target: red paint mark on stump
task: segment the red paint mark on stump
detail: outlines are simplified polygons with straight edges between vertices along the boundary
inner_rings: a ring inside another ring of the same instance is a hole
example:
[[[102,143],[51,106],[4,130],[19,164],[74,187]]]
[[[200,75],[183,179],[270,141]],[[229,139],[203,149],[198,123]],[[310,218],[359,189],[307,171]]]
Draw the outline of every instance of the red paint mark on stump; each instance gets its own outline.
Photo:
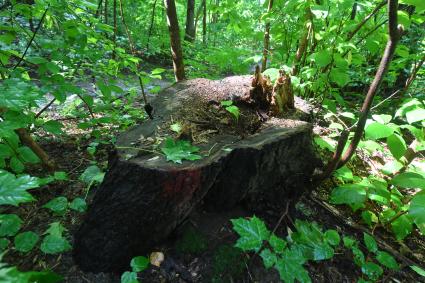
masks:
[[[170,172],[169,178],[163,183],[164,193],[166,197],[172,197],[183,200],[191,197],[194,192],[200,187],[201,179],[201,171],[199,169],[195,170],[175,171]]]

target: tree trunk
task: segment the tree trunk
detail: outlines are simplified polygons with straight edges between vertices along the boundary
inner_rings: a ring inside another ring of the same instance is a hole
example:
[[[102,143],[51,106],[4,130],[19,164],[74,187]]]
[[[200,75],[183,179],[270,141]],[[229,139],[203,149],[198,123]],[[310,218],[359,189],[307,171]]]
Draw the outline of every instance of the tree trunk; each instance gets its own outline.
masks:
[[[264,72],[267,66],[267,57],[269,52],[270,44],[270,21],[266,22],[264,38],[264,46],[263,53],[262,66],[261,71]],[[267,11],[269,14],[273,6],[273,0],[269,0],[268,9]]]
[[[113,23],[114,27],[113,40],[113,49],[112,58],[115,59],[116,55],[116,46],[117,28],[117,0],[114,0],[113,3]]]
[[[204,0],[203,11],[203,44],[206,44],[206,27],[207,19],[207,15],[206,0]]]
[[[108,24],[108,0],[105,0],[104,11],[104,16],[105,24]]]
[[[176,11],[175,0],[164,0],[164,4],[166,9],[167,15],[167,21],[170,37],[170,42],[173,61],[174,72],[175,74],[175,78],[177,82],[185,79],[185,75],[183,59],[181,44],[179,30],[178,20]]]
[[[186,21],[185,38],[184,38],[186,41],[193,42],[195,38],[195,25],[194,21],[195,13],[195,0],[188,0],[187,3],[187,10]]]
[[[206,0],[202,0],[201,4],[198,7],[195,18],[195,36],[196,38],[196,34],[198,23],[198,21],[202,12],[203,12],[203,8],[205,4]]]
[[[151,37],[154,23],[155,16],[155,12],[157,1],[158,0],[155,0],[153,4],[151,18],[151,20],[149,28],[147,42],[146,49],[149,50],[149,46],[150,38]]]

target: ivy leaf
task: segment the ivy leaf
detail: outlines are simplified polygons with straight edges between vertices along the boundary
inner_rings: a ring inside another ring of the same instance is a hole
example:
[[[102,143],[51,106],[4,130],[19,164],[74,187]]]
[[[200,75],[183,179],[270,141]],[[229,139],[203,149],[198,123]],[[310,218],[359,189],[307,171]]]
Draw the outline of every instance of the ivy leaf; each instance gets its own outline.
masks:
[[[376,122],[371,122],[365,129],[365,133],[366,139],[370,139],[375,140],[388,137],[394,133],[394,129],[389,126]]]
[[[19,231],[21,227],[23,222],[21,218],[15,214],[1,214],[0,217],[0,237],[9,236],[13,236]]]
[[[70,244],[65,238],[57,236],[58,235],[48,235],[46,236],[45,236],[40,247],[41,251],[46,254],[55,254],[65,252],[71,249],[72,248]]]
[[[240,248],[245,251],[257,251],[262,247],[263,241],[268,239],[270,234],[264,222],[255,216],[249,219],[243,219],[243,218],[231,220],[233,225],[233,229],[238,233],[240,237],[237,242],[235,246]]]
[[[47,208],[49,209],[56,214],[61,215],[62,215],[67,211],[68,205],[68,201],[66,197],[61,196],[51,200],[42,207]]]
[[[409,211],[409,216],[411,216],[414,222],[418,227],[420,229],[421,233],[425,235],[425,192],[423,191],[421,192],[416,194],[413,198],[410,204]]]
[[[370,235],[366,233],[363,233],[363,236],[365,244],[367,248],[370,252],[376,253],[378,249],[377,243],[376,242],[373,236]]]
[[[86,211],[87,207],[86,201],[84,199],[80,198],[75,198],[70,204],[69,206],[71,209],[81,213]]]
[[[382,251],[378,251],[376,255],[376,258],[379,263],[388,268],[394,270],[398,270],[399,268],[399,266],[393,256],[386,252]]]
[[[131,272],[127,271],[123,273],[121,277],[121,283],[139,283],[138,279],[137,278],[137,273],[135,272]]]
[[[171,138],[167,138],[164,145],[161,149],[164,154],[166,155],[167,161],[170,161],[181,164],[183,159],[188,160],[197,160],[202,158],[201,156],[195,153],[199,152],[199,148],[190,144],[188,141],[180,140],[175,141]]]
[[[131,260],[130,265],[132,267],[132,271],[135,272],[140,272],[145,270],[149,265],[149,259],[143,256],[139,256],[135,257]]]
[[[14,238],[15,249],[23,253],[27,253],[27,252],[31,251],[38,241],[39,240],[39,236],[35,233],[31,231],[27,231],[19,234]]]
[[[366,262],[366,263],[362,265],[361,269],[363,273],[373,280],[377,280],[383,273],[383,272],[382,268],[378,265],[372,262]]]
[[[263,260],[264,266],[268,269],[273,266],[274,266],[277,261],[277,258],[275,254],[268,249],[265,249],[261,251],[260,255]]]
[[[327,230],[324,234],[324,239],[331,245],[335,246],[339,245],[340,241],[341,240],[339,235],[337,231],[335,230]]]
[[[306,283],[311,282],[311,280],[306,269],[303,266],[306,260],[303,256],[302,250],[296,246],[292,246],[291,248],[285,250],[282,257],[277,260],[275,267],[279,273],[281,279],[286,283],[291,283],[297,280],[302,283]]]
[[[5,172],[4,174],[0,174],[0,205],[10,205],[17,206],[21,203],[28,202],[35,200],[30,193],[27,192],[28,189],[36,188],[39,187],[39,179],[35,177],[31,177],[27,175],[21,176],[17,179],[12,173]]]

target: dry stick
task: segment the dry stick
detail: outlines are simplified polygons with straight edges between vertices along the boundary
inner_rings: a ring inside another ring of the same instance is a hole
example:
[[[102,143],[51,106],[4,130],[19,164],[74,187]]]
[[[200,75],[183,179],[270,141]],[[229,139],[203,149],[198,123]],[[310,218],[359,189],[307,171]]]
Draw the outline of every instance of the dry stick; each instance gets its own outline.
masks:
[[[147,44],[146,49],[149,50],[149,46],[150,36],[151,38],[154,23],[155,13],[156,6],[157,0],[155,0],[153,4],[153,6],[151,16],[151,20],[148,33]]]
[[[53,98],[50,102],[43,107],[34,117],[36,119],[45,111],[56,101],[56,98]]]
[[[267,64],[267,57],[269,53],[270,37],[270,23],[269,19],[266,23],[265,28],[264,39],[264,43],[263,54],[261,71],[264,72],[266,68]],[[273,0],[269,0],[268,6],[267,13],[270,13],[272,9],[273,5]]]
[[[379,66],[372,83],[371,84],[361,109],[359,118],[354,136],[347,150],[340,159],[340,156],[334,156],[334,158],[339,160],[338,164],[336,168],[337,169],[345,165],[350,159],[354,153],[363,134],[365,124],[375,95],[387,71],[391,61],[402,31],[402,28],[397,26],[397,18],[398,0],[388,0],[389,36],[387,44]],[[334,163],[334,160],[329,161]]]
[[[26,54],[34,39],[40,28],[41,27],[47,12],[49,8],[49,5],[45,10],[42,16],[42,17],[39,22],[36,29],[33,34],[30,40],[27,45],[25,50],[23,54],[20,58],[16,65],[14,66],[12,70],[15,70],[21,63],[26,55]]]
[[[124,16],[122,0],[119,0],[120,12],[121,17],[122,21],[123,24],[128,38],[131,51],[134,56],[135,52],[133,41],[127,25],[125,21],[125,17]]]
[[[369,19],[373,17],[381,8],[385,6],[386,2],[387,1],[382,1],[384,2],[379,3],[375,9],[369,14],[357,25],[353,31],[349,33],[347,37],[347,41],[351,40],[354,35],[367,23]]]

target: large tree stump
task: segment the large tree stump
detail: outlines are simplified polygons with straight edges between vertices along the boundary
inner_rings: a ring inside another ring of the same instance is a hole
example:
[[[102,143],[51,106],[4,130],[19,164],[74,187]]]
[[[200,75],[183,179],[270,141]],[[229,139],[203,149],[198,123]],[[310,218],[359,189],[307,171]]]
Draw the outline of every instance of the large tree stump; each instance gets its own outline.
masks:
[[[197,79],[178,83],[162,91],[152,103],[155,110],[155,118],[131,129],[118,138],[115,151],[111,154],[108,171],[89,208],[84,221],[75,236],[74,258],[82,269],[95,272],[104,271],[121,271],[129,266],[130,259],[134,256],[147,254],[153,246],[166,238],[188,215],[194,206],[202,202],[211,209],[228,209],[248,196],[267,200],[284,206],[287,200],[298,196],[309,186],[312,173],[318,162],[312,146],[312,124],[298,119],[309,119],[308,110],[302,100],[296,99],[295,104],[298,109],[287,114],[287,118],[269,118],[265,121],[261,121],[265,114],[244,102],[251,89],[251,76],[229,77],[220,81]],[[236,122],[229,113],[224,112],[220,115],[228,117],[211,125],[204,126],[202,121],[194,121],[196,131],[209,135],[207,141],[198,145],[207,156],[198,161],[185,161],[181,164],[168,163],[164,157],[135,149],[142,140],[160,136],[168,129],[171,120],[192,123],[188,117],[196,111],[208,112],[210,108],[222,111],[219,101],[232,100],[241,110],[241,118]],[[227,127],[220,127],[221,122],[231,124]],[[210,135],[212,126],[217,131]],[[233,133],[229,132],[225,129],[233,129]]]

